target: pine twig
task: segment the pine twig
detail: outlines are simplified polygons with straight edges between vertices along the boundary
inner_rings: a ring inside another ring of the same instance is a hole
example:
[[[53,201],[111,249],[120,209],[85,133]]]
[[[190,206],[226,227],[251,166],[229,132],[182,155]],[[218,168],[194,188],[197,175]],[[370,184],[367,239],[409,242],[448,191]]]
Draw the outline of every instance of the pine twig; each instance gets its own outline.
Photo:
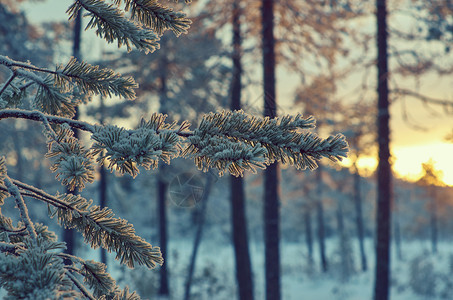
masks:
[[[14,179],[15,184],[20,187],[31,192],[28,196],[47,203],[61,210],[59,213],[59,221],[62,226],[73,226],[84,235],[86,241],[96,248],[100,246],[110,251],[116,251],[118,260],[132,268],[136,262],[141,265],[145,265],[150,268],[154,268],[156,264],[162,264],[162,259],[158,247],[153,247],[135,234],[132,225],[119,218],[115,218],[112,212],[106,209],[100,210],[96,207],[91,206],[91,202],[79,196],[71,202],[66,202],[41,190],[27,185]],[[102,241],[98,238],[90,235],[94,229],[101,231],[97,234],[101,237],[107,234],[112,235],[108,242]],[[83,230],[77,222],[82,222],[82,218],[85,225],[90,227],[90,230]],[[66,220],[63,216],[63,211],[70,211],[70,215]]]
[[[11,83],[17,75],[17,74],[14,70],[11,75],[6,82],[2,87],[0,91],[0,97],[2,94]]]
[[[35,230],[34,226],[29,217],[27,208],[20,192],[18,188],[12,182],[10,178],[6,175],[4,177],[4,183],[7,188],[9,193],[14,197],[18,208],[20,212],[21,218],[24,223],[26,228],[32,239],[36,241],[37,239],[37,234]]]
[[[105,39],[109,44],[116,40],[119,47],[126,45],[128,51],[132,51],[131,43],[139,50],[145,51],[145,53],[152,52],[159,47],[158,41],[159,37],[153,32],[132,21],[125,17],[123,12],[113,5],[103,2],[105,1],[83,0],[77,0],[68,8],[67,12],[70,16],[70,20],[75,18],[81,8],[83,8],[88,11],[88,16],[91,16],[91,20],[88,23],[85,29],[92,28],[96,28],[96,34]]]
[[[82,293],[85,297],[91,300],[96,300],[91,294],[77,279],[74,275],[70,273],[70,271],[66,269],[66,274],[69,278],[76,286]]]

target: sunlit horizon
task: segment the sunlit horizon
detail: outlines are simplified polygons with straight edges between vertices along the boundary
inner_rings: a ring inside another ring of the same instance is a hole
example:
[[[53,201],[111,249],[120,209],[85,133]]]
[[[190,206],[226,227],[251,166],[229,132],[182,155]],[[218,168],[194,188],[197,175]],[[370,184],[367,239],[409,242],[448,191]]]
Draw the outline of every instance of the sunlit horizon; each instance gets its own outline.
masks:
[[[453,161],[451,158],[451,153],[453,153],[453,144],[440,142],[430,144],[399,147],[392,147],[393,166],[392,167],[397,177],[410,181],[417,181],[422,175],[422,164],[432,160],[436,169],[442,171],[443,175],[441,179],[447,186],[453,186]],[[375,170],[377,166],[377,159],[374,157],[367,156],[359,159],[358,166],[362,176],[370,176]],[[347,159],[342,163],[346,166],[351,165],[350,159]]]

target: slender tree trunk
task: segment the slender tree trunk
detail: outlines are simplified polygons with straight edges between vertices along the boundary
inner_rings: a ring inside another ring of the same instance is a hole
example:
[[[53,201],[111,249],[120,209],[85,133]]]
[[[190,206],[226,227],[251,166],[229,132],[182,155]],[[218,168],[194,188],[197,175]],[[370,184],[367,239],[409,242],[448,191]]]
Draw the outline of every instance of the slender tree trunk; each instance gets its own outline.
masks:
[[[103,208],[107,206],[107,187],[108,183],[107,180],[107,176],[108,176],[104,165],[101,165],[99,169],[100,181],[99,185],[100,199],[100,207]],[[103,124],[105,123],[105,112],[104,97],[100,95],[100,123]],[[105,249],[101,247],[100,250],[101,258],[101,262],[107,265],[107,260],[106,249]]]
[[[209,195],[211,190],[213,180],[212,176],[208,174],[201,201],[200,214],[199,221],[198,225],[193,246],[192,253],[189,265],[188,274],[185,286],[184,300],[190,300],[190,291],[194,273],[196,260],[199,246],[201,242],[205,219],[207,204],[207,200],[209,199]]]
[[[252,269],[249,251],[248,240],[246,216],[244,188],[244,183],[242,177],[231,176],[231,210],[233,242],[235,254],[235,258],[236,278],[238,286],[238,295],[240,300],[250,300],[254,299],[252,273]],[[233,1],[233,14],[232,18],[233,32],[233,53],[232,57],[233,67],[233,76],[231,86],[231,110],[239,110],[241,107],[241,80],[242,70],[241,55],[242,55],[240,18],[242,14],[240,7],[240,0]]]
[[[158,209],[159,231],[159,244],[164,262],[160,269],[160,278],[159,295],[169,295],[168,267],[167,242],[167,220],[166,197],[168,185],[164,179],[163,180],[162,175],[166,171],[164,170],[165,166],[163,164],[160,168],[157,182],[158,200]]]
[[[322,167],[320,164],[316,172],[316,176],[317,190],[318,188],[317,195],[316,203],[317,219],[317,231],[319,247],[321,263],[321,268],[323,272],[328,272],[328,263],[326,255],[325,238],[324,214],[322,198]]]
[[[100,175],[99,184],[99,194],[100,192],[99,199],[99,205],[102,209],[103,208],[107,206],[107,173],[104,166],[100,166],[99,171],[99,177]],[[105,249],[101,247],[101,262],[107,265],[107,253]]]
[[[73,32],[73,48],[72,54],[76,59],[81,60],[81,53],[80,49],[81,41],[82,14],[82,10],[80,10],[75,20]],[[66,253],[73,255],[75,247],[75,237],[73,229],[63,229],[63,239],[66,243]],[[79,117],[79,111],[77,106],[75,110],[75,115],[73,119],[77,120]],[[79,138],[79,133],[77,129],[74,129],[74,137]],[[66,191],[70,193],[76,194],[76,191],[72,192],[68,190]]]
[[[167,245],[168,241],[167,232],[167,213],[166,198],[168,185],[164,178],[165,166],[162,164],[159,168],[159,173],[157,177],[158,205],[159,235],[160,247],[164,263],[160,269],[160,284],[158,293],[159,295],[168,296],[169,292],[168,265]],[[160,112],[164,114],[168,112],[166,108],[168,99],[167,94],[167,75],[168,61],[164,56],[160,62]],[[166,40],[162,36],[161,44],[163,48]]]
[[[368,266],[367,265],[367,260],[366,253],[364,247],[364,228],[362,208],[362,201],[360,187],[360,182],[361,178],[358,172],[357,168],[355,168],[353,176],[354,185],[353,194],[354,203],[356,216],[355,217],[359,247],[360,253],[361,263],[361,267],[362,271],[367,271]]]
[[[99,185],[100,197],[100,207],[103,208],[107,206],[107,173],[104,166],[102,165],[99,170],[100,174],[100,181]],[[100,249],[101,253],[101,262],[107,265],[107,258],[106,251],[105,249],[101,247]]]
[[[312,232],[311,215],[310,210],[307,206],[304,211],[304,215],[305,231],[306,244],[308,253],[308,258],[310,263],[313,262],[313,239]]]
[[[265,262],[266,300],[278,300],[281,298],[280,283],[280,264],[279,241],[280,237],[279,222],[278,174],[279,172],[278,164],[274,163],[265,170],[264,195],[264,216]],[[275,44],[273,31],[274,25],[273,0],[262,0],[262,6],[261,10],[262,16],[262,41],[263,63],[264,101],[264,115],[273,118],[277,116],[276,101],[275,57]]]
[[[378,114],[377,118],[379,159],[377,174],[377,227],[376,266],[374,296],[374,300],[385,300],[389,299],[390,260],[391,198],[391,179],[390,152],[389,148],[390,138],[389,122],[390,118],[389,107],[388,76],[388,66],[387,43],[388,36],[387,29],[387,12],[385,0],[376,0],[377,12],[377,41],[378,55],[377,62],[378,76],[377,80],[378,84],[377,90],[378,94]]]
[[[396,251],[396,256],[398,260],[402,260],[401,241],[401,234],[400,225],[399,221],[400,209],[398,201],[398,197],[394,197],[394,215],[393,219],[394,221],[394,236]]]
[[[354,265],[353,259],[352,250],[350,246],[350,242],[349,237],[345,229],[344,221],[343,200],[341,197],[337,200],[337,220],[338,226],[339,242],[341,257],[341,276],[340,281],[345,282],[350,278],[353,273]]]

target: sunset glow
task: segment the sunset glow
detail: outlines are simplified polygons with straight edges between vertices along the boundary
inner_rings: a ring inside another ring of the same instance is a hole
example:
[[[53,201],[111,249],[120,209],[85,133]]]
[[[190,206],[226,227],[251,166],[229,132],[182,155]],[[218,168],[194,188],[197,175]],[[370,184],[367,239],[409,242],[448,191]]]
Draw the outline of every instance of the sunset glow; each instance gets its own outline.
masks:
[[[435,168],[442,171],[444,175],[442,179],[446,184],[453,186],[453,161],[451,157],[453,150],[453,144],[441,143],[436,144],[420,145],[406,147],[396,148],[392,151],[395,158],[393,169],[401,176],[413,180],[417,179],[421,174],[421,164],[426,162],[431,158],[435,164]]]
[[[443,172],[443,182],[448,185],[453,186],[453,160],[451,156],[453,152],[453,144],[449,143],[433,143],[435,144],[418,145],[399,147],[394,147],[392,153],[394,160],[393,165],[393,169],[397,177],[403,178],[411,181],[415,181],[421,176],[422,168],[422,163],[426,163],[431,159],[435,164],[435,168]],[[373,157],[364,157],[358,160],[358,166],[362,176],[370,176],[377,166],[377,160]],[[346,159],[341,163],[345,166],[350,166],[352,162],[348,159]]]

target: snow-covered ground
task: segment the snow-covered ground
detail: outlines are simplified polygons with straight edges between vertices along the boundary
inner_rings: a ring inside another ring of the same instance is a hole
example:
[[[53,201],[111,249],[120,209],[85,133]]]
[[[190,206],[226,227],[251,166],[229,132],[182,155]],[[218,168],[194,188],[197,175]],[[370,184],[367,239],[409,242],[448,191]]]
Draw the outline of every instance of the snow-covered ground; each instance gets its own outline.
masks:
[[[366,240],[369,267],[367,272],[360,272],[358,255],[354,255],[355,274],[346,280],[342,276],[339,266],[339,256],[335,254],[338,242],[334,239],[329,239],[327,245],[330,269],[328,273],[323,274],[320,270],[315,248],[314,265],[308,265],[304,243],[284,243],[281,247],[282,294],[284,300],[314,299],[319,300],[363,300],[372,299],[374,279],[374,252],[372,240]],[[429,242],[405,242],[402,247],[402,259],[398,260],[392,248],[392,279],[391,300],[420,300],[453,299],[453,243],[440,243],[437,255],[431,254]],[[221,245],[213,239],[205,239],[200,246],[192,289],[193,299],[202,300],[236,299],[236,285],[234,275],[234,259],[231,245]],[[170,274],[171,299],[183,299],[184,287],[191,250],[191,241],[170,242],[171,259],[169,260]],[[117,268],[118,264],[112,263],[109,268],[113,276],[119,280],[120,285],[135,286],[130,274],[135,273],[135,280],[140,281],[142,286],[151,293],[156,291],[158,272],[154,270],[131,270],[125,272],[125,268]],[[264,253],[262,244],[252,243],[250,248],[253,266],[256,299],[264,299]],[[90,250],[80,255],[97,259],[100,252]],[[154,296],[141,293],[142,299],[159,299]],[[355,240],[351,240],[356,254]],[[0,299],[5,295],[0,289]],[[414,292],[414,287],[419,289],[419,293]],[[424,291],[425,295],[419,294]]]
[[[285,300],[313,299],[320,300],[340,299],[351,300],[361,300],[372,299],[372,294],[374,282],[374,252],[372,240],[366,242],[369,268],[367,272],[359,272],[359,260],[357,254],[354,258],[356,273],[346,280],[342,278],[338,258],[333,254],[337,246],[337,241],[332,239],[327,242],[331,270],[326,274],[321,273],[316,255],[314,266],[310,267],[308,263],[304,244],[294,243],[285,243],[281,247],[282,295]],[[430,246],[427,242],[410,242],[402,245],[403,258],[398,261],[392,250],[392,279],[391,300],[453,299],[453,287],[450,280],[444,277],[451,277],[450,255],[453,255],[453,243],[441,243],[437,255],[431,255]],[[217,243],[206,240],[201,245],[197,261],[196,274],[197,280],[194,284],[192,291],[199,291],[197,299],[231,299],[235,295],[234,260],[232,247],[227,245],[221,246]],[[177,258],[169,262],[171,270],[171,290],[173,294],[172,299],[182,299],[185,276],[191,249],[190,244],[180,242],[170,244],[170,253],[177,254]],[[256,299],[264,299],[264,253],[262,245],[251,244],[251,252],[254,274],[255,293]],[[434,295],[421,295],[413,292],[413,285],[421,286],[429,294],[429,287],[434,285]],[[439,295],[448,288],[452,293],[443,296]],[[413,265],[420,266],[416,270],[417,276],[411,276],[414,272]],[[209,294],[209,289],[217,291],[217,294]],[[351,240],[355,252],[355,241]],[[416,265],[414,261],[417,256],[419,260]],[[414,282],[411,287],[411,277]],[[429,267],[431,261],[433,269]],[[436,284],[431,284],[431,279]]]

